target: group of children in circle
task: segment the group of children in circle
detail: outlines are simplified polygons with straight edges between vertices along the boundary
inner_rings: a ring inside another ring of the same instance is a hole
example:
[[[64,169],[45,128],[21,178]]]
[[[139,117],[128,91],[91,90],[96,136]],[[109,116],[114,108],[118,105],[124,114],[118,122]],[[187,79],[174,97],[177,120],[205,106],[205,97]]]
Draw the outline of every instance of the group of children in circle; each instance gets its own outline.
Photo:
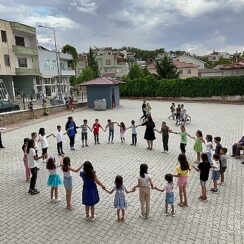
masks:
[[[164,152],[168,152],[168,145],[169,133],[179,134],[181,139],[180,142],[180,148],[181,152],[178,157],[179,164],[176,168],[176,174],[165,174],[166,185],[162,188],[159,188],[154,185],[150,174],[148,174],[148,166],[145,164],[141,164],[138,182],[131,190],[127,190],[123,183],[123,176],[117,175],[115,179],[115,185],[110,191],[105,187],[98,178],[91,163],[87,161],[79,167],[75,168],[71,166],[71,161],[69,157],[64,157],[64,153],[62,147],[63,140],[62,136],[69,131],[63,134],[61,130],[61,126],[57,126],[57,132],[55,136],[57,140],[57,146],[58,154],[63,156],[60,163],[63,173],[63,182],[66,192],[67,210],[72,210],[71,198],[73,185],[72,172],[79,172],[84,182],[82,194],[82,203],[85,205],[86,219],[94,221],[96,217],[95,212],[95,206],[99,201],[99,194],[97,189],[97,185],[101,186],[103,190],[111,194],[115,191],[114,206],[117,210],[117,221],[124,221],[127,204],[125,193],[132,193],[139,187],[139,197],[141,205],[141,212],[140,216],[148,219],[150,211],[150,188],[166,193],[165,202],[165,214],[169,216],[169,204],[171,207],[171,215],[175,217],[174,200],[175,202],[173,177],[177,177],[177,185],[179,188],[179,194],[180,202],[177,204],[181,207],[187,207],[188,205],[186,189],[190,170],[193,168],[200,173],[200,179],[201,191],[200,200],[206,202],[207,200],[207,193],[206,184],[208,180],[211,167],[213,184],[212,192],[218,193],[218,182],[221,177],[220,185],[224,185],[224,174],[227,167],[227,149],[222,147],[220,143],[221,137],[215,137],[214,141],[216,145],[214,154],[212,156],[213,148],[213,137],[207,134],[205,142],[201,130],[197,130],[195,138],[187,133],[183,124],[180,132],[173,132],[163,121],[161,130],[154,129],[162,134],[162,139],[164,148]],[[44,128],[40,128],[38,137],[34,131],[31,135],[31,139],[25,137],[23,147],[24,157],[23,159],[25,167],[26,179],[30,183],[29,194],[34,195],[40,193],[36,188],[37,173],[39,169],[37,166],[37,160],[42,159],[46,163],[46,167],[49,171],[49,175],[47,184],[51,187],[51,202],[59,202],[58,192],[58,188],[62,183],[62,181],[57,173],[57,165],[53,156],[48,158],[47,153],[48,145],[47,138],[55,135],[51,134],[47,136]],[[121,143],[125,143],[124,134],[126,128],[123,122],[119,124],[109,120],[104,130],[97,118],[91,129],[87,124],[87,120],[81,125],[82,133],[88,133],[84,128],[93,130],[94,136],[95,144],[99,144],[99,127],[105,131],[109,129],[108,143],[113,143],[114,135],[114,125],[117,124],[120,128]],[[197,156],[196,165],[189,163],[186,157],[187,136],[195,140],[194,147]],[[82,134],[82,146],[88,146],[87,141],[87,134]],[[135,121],[131,121],[132,134],[137,135]],[[42,156],[38,156],[38,142],[41,142],[42,152]],[[132,136],[132,145],[136,145],[137,138]],[[205,144],[205,150],[203,150],[203,144]]]

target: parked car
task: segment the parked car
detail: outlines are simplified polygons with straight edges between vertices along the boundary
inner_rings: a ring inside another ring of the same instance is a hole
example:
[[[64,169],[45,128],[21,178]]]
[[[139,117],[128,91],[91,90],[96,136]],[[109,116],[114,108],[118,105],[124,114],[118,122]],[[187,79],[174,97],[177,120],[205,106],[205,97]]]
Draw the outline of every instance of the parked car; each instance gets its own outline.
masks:
[[[50,103],[52,106],[56,105],[60,105],[65,104],[67,99],[69,98],[66,96],[60,95],[62,96],[55,96],[54,98],[50,99]]]
[[[11,102],[11,101],[0,100],[0,113],[5,112],[20,110],[20,106]]]

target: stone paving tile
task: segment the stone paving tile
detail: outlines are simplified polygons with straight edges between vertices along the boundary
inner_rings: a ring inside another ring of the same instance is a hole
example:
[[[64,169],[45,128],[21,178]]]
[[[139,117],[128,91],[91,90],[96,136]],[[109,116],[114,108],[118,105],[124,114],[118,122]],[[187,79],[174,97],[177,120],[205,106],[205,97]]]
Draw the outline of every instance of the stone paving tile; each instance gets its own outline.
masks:
[[[205,203],[199,202],[198,198],[200,190],[199,183],[199,175],[196,171],[191,172],[187,191],[189,196],[189,208],[180,209],[176,205],[176,214],[175,218],[164,216],[164,194],[152,190],[151,199],[151,213],[149,219],[143,220],[139,218],[139,202],[138,191],[127,196],[128,206],[125,223],[116,223],[116,211],[113,207],[113,199],[114,195],[110,195],[99,189],[101,201],[96,207],[98,218],[94,223],[84,221],[84,209],[81,202],[82,181],[78,174],[73,176],[74,181],[73,200],[75,209],[72,213],[65,210],[65,196],[64,188],[60,187],[61,202],[57,204],[49,204],[50,190],[47,185],[48,172],[45,168],[45,164],[39,162],[40,170],[38,174],[37,187],[41,192],[39,195],[33,196],[28,195],[28,185],[24,179],[24,171],[21,149],[23,138],[30,136],[31,132],[38,131],[40,127],[46,128],[46,134],[54,133],[59,123],[64,129],[68,114],[55,118],[51,117],[22,124],[11,131],[7,131],[2,134],[4,144],[6,148],[0,150],[0,204],[1,208],[0,217],[0,243],[75,243],[165,243],[244,243],[244,220],[243,205],[244,199],[243,188],[244,184],[243,177],[244,166],[240,164],[241,160],[229,158],[226,176],[226,185],[220,188],[219,194],[212,194],[208,192],[209,201]],[[144,127],[138,127],[138,143],[137,147],[130,146],[131,138],[131,131],[126,131],[126,144],[120,144],[119,139],[119,129],[116,128],[114,145],[106,145],[107,133],[100,132],[101,145],[93,145],[92,133],[89,133],[89,141],[90,147],[81,149],[80,130],[76,138],[76,151],[70,152],[68,146],[68,138],[65,138],[64,149],[67,155],[71,157],[72,165],[77,166],[86,160],[90,160],[93,164],[99,178],[110,189],[113,185],[114,179],[117,174],[121,174],[124,178],[124,183],[129,189],[136,184],[141,162],[147,163],[154,182],[159,186],[164,185],[164,175],[169,172],[174,172],[179,151],[179,136],[170,134],[169,147],[171,151],[167,154],[162,154],[162,145],[160,133],[156,135],[155,147],[153,151],[147,151],[144,139]],[[196,103],[185,103],[187,111],[192,117],[192,124],[186,127],[189,134],[195,135],[196,130],[201,129],[204,135],[209,134],[222,137],[222,145],[228,147],[230,153],[232,143],[238,140],[244,131],[244,113],[243,106],[239,105]],[[100,112],[89,110],[77,111],[72,114],[78,126],[86,118],[91,126],[95,118],[98,118],[104,127],[108,118],[119,122],[123,121],[128,127],[133,118],[138,125],[141,114],[141,101],[122,100],[122,105],[119,109]],[[179,127],[167,119],[169,112],[170,102],[151,101],[152,113],[158,129],[162,121],[166,121],[173,130],[179,131]],[[187,155],[190,161],[194,161],[196,156],[193,151],[193,140],[189,140],[187,147]],[[55,138],[49,138],[49,155],[57,156]],[[176,203],[179,201],[178,189],[176,189]],[[62,175],[61,169],[57,170]],[[210,180],[207,187],[211,186]]]

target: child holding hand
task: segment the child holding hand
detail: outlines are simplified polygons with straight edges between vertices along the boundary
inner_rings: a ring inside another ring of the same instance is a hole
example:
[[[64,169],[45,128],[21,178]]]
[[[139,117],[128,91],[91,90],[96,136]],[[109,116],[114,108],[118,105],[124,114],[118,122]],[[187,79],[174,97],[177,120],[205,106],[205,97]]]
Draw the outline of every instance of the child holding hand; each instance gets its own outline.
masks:
[[[123,222],[125,218],[125,210],[127,207],[127,202],[125,197],[125,193],[127,194],[132,192],[136,190],[134,190],[128,191],[124,185],[123,184],[123,177],[119,175],[117,175],[115,179],[115,187],[111,190],[110,191],[106,189],[104,190],[110,194],[112,194],[115,190],[114,204],[114,208],[118,209],[117,210],[117,222]]]
[[[169,215],[168,208],[169,203],[171,206],[171,214],[173,218],[175,216],[174,205],[174,190],[173,175],[171,174],[166,174],[165,177],[165,179],[167,182],[164,187],[163,189],[160,189],[155,186],[154,189],[155,189],[162,192],[166,192],[165,205],[165,215],[167,216]]]

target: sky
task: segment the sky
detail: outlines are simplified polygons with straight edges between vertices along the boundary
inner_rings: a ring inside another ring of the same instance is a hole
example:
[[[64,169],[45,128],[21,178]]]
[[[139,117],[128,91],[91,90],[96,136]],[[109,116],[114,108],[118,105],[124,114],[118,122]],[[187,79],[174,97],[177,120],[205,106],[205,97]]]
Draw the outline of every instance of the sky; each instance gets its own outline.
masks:
[[[226,51],[232,53],[244,51],[244,0],[43,0],[39,1],[35,0],[0,0],[0,19],[19,22],[36,27],[38,35],[38,44],[49,48],[53,46],[53,31],[37,27],[39,25],[54,27],[56,31],[58,47],[60,48],[66,44],[74,45],[79,52],[87,52],[90,46],[95,47],[110,47],[119,48],[125,46],[131,46],[143,49],[150,50],[158,48],[164,48],[168,51],[173,50],[184,50],[195,54],[202,55],[210,53],[214,50],[219,51]]]

